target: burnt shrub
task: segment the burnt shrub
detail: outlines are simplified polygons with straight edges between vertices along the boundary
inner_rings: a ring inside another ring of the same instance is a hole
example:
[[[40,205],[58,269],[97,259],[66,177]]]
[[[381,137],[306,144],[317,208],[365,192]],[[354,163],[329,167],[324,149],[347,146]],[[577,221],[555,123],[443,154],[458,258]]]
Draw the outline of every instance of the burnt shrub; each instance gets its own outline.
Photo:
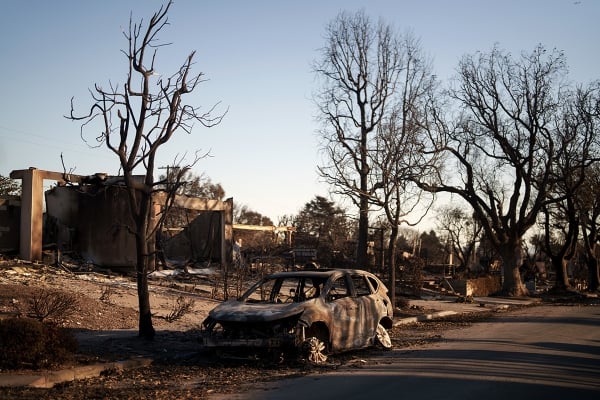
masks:
[[[420,297],[424,280],[423,268],[424,270],[425,263],[423,259],[415,257],[404,259],[399,266],[396,274],[397,284],[397,288],[403,295]]]
[[[72,359],[77,347],[77,341],[71,333],[56,325],[42,322],[31,318],[8,318],[0,321],[0,369],[11,369],[30,368],[34,369],[45,368],[60,364]]]
[[[43,289],[36,290],[29,300],[29,316],[40,321],[50,320],[55,322],[59,322],[69,317],[76,311],[78,304],[78,299],[74,294],[66,292],[48,289]]]
[[[165,318],[169,322],[171,323],[181,319],[185,315],[192,311],[195,301],[192,299],[186,299],[182,296],[178,296],[176,303],[171,311]]]

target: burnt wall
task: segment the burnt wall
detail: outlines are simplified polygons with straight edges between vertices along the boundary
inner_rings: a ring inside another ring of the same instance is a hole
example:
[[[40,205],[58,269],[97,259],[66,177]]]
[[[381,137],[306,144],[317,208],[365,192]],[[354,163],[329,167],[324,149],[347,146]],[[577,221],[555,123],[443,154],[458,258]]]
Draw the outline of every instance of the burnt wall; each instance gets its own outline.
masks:
[[[85,260],[95,264],[110,267],[134,267],[136,262],[134,235],[130,231],[134,225],[130,215],[128,202],[124,188],[117,186],[82,186],[77,188],[71,187],[57,187],[46,193],[47,214],[55,220],[60,238],[57,242],[63,243],[72,243],[73,250],[79,253]]]
[[[19,196],[8,196],[0,198],[0,252],[15,252],[19,250],[20,224],[21,204]]]
[[[208,261],[220,261],[221,257],[221,233],[223,229],[221,216],[222,212],[218,211],[199,211],[197,216],[192,220],[190,224],[177,233],[170,237],[164,237],[162,245],[165,257],[170,260],[199,262]]]

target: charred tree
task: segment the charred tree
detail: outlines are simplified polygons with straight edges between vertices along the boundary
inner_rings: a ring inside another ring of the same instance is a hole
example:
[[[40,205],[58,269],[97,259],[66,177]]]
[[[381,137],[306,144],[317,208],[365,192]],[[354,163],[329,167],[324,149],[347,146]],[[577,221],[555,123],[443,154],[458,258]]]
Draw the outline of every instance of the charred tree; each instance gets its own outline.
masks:
[[[380,23],[374,24],[362,11],[352,15],[343,11],[327,26],[326,33],[327,44],[321,51],[321,58],[314,66],[315,74],[321,81],[322,87],[316,97],[316,103],[322,125],[321,136],[323,140],[322,148],[326,161],[318,170],[320,175],[333,187],[333,191],[351,200],[358,209],[358,233],[356,262],[359,267],[368,267],[367,247],[371,199],[374,193],[370,155],[376,130],[386,114],[396,93],[396,85],[403,67],[399,39],[390,26]]]
[[[588,261],[595,259],[595,249],[597,240],[596,223],[598,216],[595,183],[598,166],[598,147],[596,129],[598,118],[598,87],[593,85],[586,88],[582,87],[569,91],[565,91],[564,100],[559,111],[555,140],[557,144],[552,167],[553,185],[548,191],[548,203],[543,207],[545,236],[545,252],[551,257],[556,273],[555,287],[560,290],[565,290],[571,287],[566,265],[574,258],[578,246],[579,232],[583,237],[584,256]]]
[[[127,59],[128,73],[122,87],[110,83],[108,90],[97,84],[91,92],[93,103],[86,115],[76,115],[72,99],[69,119],[83,122],[81,126],[82,138],[85,128],[93,129],[94,122],[100,121],[100,133],[95,138],[117,156],[123,176],[123,183],[127,190],[128,202],[134,225],[127,228],[135,235],[137,288],[139,308],[139,336],[151,340],[156,333],[153,327],[148,288],[148,274],[154,268],[155,236],[158,224],[153,218],[153,192],[165,182],[155,182],[154,176],[158,151],[165,144],[179,131],[191,133],[193,124],[197,122],[206,127],[212,126],[219,123],[224,115],[213,116],[214,107],[201,113],[199,108],[184,103],[184,98],[195,90],[203,80],[203,73],[193,74],[192,69],[195,52],[189,54],[179,69],[170,78],[154,69],[158,51],[165,44],[158,41],[158,36],[168,24],[167,14],[173,3],[170,1],[153,14],[147,25],[136,23],[130,18],[128,29],[123,32],[129,46],[122,52]],[[187,171],[182,166],[179,171]]]
[[[449,250],[455,255],[459,263],[459,270],[468,271],[476,253],[478,243],[481,241],[481,225],[469,215],[465,209],[455,206],[444,206],[437,211],[438,229],[445,233],[450,246]]]
[[[432,192],[443,192],[461,197],[472,207],[475,218],[501,258],[503,271],[503,293],[520,297],[528,293],[518,273],[523,261],[523,235],[535,224],[541,209],[548,200],[548,191],[554,186],[553,157],[557,148],[555,133],[558,113],[562,99],[562,81],[566,74],[564,55],[556,51],[549,52],[541,46],[517,59],[495,47],[489,52],[464,57],[459,64],[457,86],[450,91],[450,96],[456,103],[458,115],[454,118],[444,119],[438,114],[430,114],[437,126],[438,135],[432,136],[432,144],[448,157],[446,171],[441,171],[435,180],[416,180],[421,187]]]
[[[391,300],[395,303],[396,244],[401,224],[413,226],[421,221],[431,206],[433,198],[414,184],[413,175],[423,177],[428,171],[437,169],[436,165],[439,161],[436,152],[430,153],[423,149],[427,142],[428,126],[425,116],[434,100],[437,84],[430,61],[423,53],[419,40],[407,33],[398,44],[401,72],[397,80],[394,104],[375,131],[374,149],[368,153],[372,172],[370,177],[373,181],[373,194],[370,200],[374,206],[380,208],[390,229],[386,262],[389,269]]]
[[[600,285],[600,274],[598,262],[599,253],[598,252],[600,237],[600,192],[600,165],[595,164],[586,175],[586,180],[583,185],[578,196],[579,217],[583,240],[583,245],[586,262],[588,270],[588,291],[598,291]]]

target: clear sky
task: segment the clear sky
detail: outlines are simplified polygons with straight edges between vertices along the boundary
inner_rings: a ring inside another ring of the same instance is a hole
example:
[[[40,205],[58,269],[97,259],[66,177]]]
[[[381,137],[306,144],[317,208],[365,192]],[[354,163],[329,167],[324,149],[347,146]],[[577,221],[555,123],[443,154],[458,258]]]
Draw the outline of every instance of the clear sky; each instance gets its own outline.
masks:
[[[362,9],[375,20],[381,18],[401,32],[408,30],[421,39],[423,48],[433,59],[436,73],[443,81],[452,76],[461,56],[479,51],[489,51],[494,44],[515,53],[532,50],[538,43],[565,51],[572,81],[584,83],[600,78],[600,0],[594,0],[311,0],[297,1],[275,0],[176,0],[169,15],[170,26],[161,33],[162,41],[174,43],[158,52],[158,70],[166,75],[174,73],[191,51],[197,50],[195,71],[204,73],[207,79],[186,102],[206,109],[220,101],[221,110],[230,109],[221,125],[209,129],[198,126],[190,136],[182,132],[164,148],[159,158],[159,165],[168,165],[179,155],[210,151],[211,157],[201,160],[193,169],[196,174],[204,174],[224,187],[226,195],[277,222],[282,214],[295,214],[316,195],[328,196],[328,188],[319,181],[316,168],[320,160],[312,95],[317,89],[311,65],[324,45],[325,25],[344,9],[353,12]],[[96,84],[123,83],[127,65],[121,50],[127,45],[120,29],[128,24],[131,12],[135,21],[146,20],[167,0],[102,0],[0,0],[0,174],[6,176],[13,170],[33,167],[62,172],[61,152],[66,168],[83,175],[99,172],[118,173],[118,160],[104,148],[89,148],[79,136],[79,124],[66,119],[73,95],[79,111],[84,111],[92,102],[87,90]]]

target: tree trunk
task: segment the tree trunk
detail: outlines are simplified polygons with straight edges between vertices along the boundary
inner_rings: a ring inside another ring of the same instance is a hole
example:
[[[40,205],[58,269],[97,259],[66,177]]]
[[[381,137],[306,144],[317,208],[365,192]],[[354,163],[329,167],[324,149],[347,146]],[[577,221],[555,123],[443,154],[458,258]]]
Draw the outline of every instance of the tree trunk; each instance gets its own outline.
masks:
[[[387,262],[389,270],[389,295],[394,311],[396,308],[396,248],[396,244],[398,233],[398,227],[392,227],[391,230],[387,254]]]
[[[360,202],[358,234],[357,251],[356,259],[357,263],[357,267],[362,269],[369,270],[368,259],[367,255],[368,235],[368,206],[369,208],[367,196],[361,196]]]
[[[529,295],[528,291],[522,281],[520,274],[520,268],[522,265],[522,247],[518,244],[507,244],[500,246],[499,252],[502,259],[502,264],[503,278],[502,293],[509,296],[521,297]]]
[[[588,278],[588,290],[591,292],[597,291],[599,288],[599,267],[597,258],[593,256],[588,256],[587,262],[588,272],[589,277]]]
[[[569,260],[563,257],[551,257],[552,263],[554,267],[555,271],[555,278],[554,289],[565,290],[570,289],[570,285],[568,277],[567,268]]]
[[[150,208],[152,201],[151,194],[140,194],[139,214],[137,215],[136,228],[137,230],[136,235],[137,277],[137,289],[139,308],[139,324],[138,337],[151,340],[155,337],[155,331],[153,327],[149,296],[148,277],[149,268],[154,259],[154,240],[149,240],[148,232],[152,230],[150,226]]]
[[[153,327],[149,297],[148,279],[147,270],[148,270],[147,265],[140,266],[138,263],[137,272],[137,289],[139,308],[139,322],[138,337],[151,340],[155,337],[155,331]],[[148,261],[143,261],[145,265]]]

